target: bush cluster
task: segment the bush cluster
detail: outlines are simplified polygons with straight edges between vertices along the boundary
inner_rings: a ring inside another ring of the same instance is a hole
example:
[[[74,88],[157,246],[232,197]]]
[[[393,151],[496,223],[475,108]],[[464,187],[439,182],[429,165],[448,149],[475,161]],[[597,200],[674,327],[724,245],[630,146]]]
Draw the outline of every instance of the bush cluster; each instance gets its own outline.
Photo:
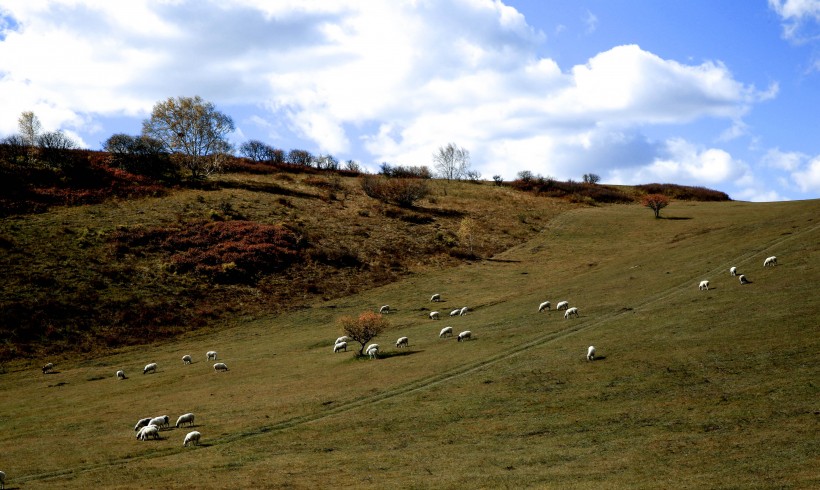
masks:
[[[660,194],[678,200],[703,201],[729,201],[730,199],[727,193],[698,186],[686,186],[674,184],[669,184],[649,183],[651,184],[638,185],[634,187],[639,190],[648,194]]]
[[[429,187],[426,181],[422,179],[412,178],[389,178],[381,176],[367,175],[363,175],[360,180],[361,187],[367,196],[385,202],[408,208],[413,206],[415,202],[425,197],[429,194]]]
[[[574,202],[583,203],[587,202],[600,203],[625,203],[634,201],[632,197],[614,187],[569,181],[558,181],[552,178],[536,177],[529,175],[520,176],[508,185],[518,190],[530,192],[548,197],[566,198]]]

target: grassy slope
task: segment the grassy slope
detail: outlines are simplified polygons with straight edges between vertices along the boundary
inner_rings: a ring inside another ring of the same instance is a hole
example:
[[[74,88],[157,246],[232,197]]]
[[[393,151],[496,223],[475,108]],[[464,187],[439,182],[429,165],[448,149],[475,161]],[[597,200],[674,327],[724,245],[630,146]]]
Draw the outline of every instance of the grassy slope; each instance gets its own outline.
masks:
[[[537,238],[486,261],[452,270],[431,271],[364,293],[315,304],[307,310],[240,323],[235,328],[58,366],[59,373],[46,376],[18,365],[0,377],[0,441],[5,449],[0,464],[12,484],[50,488],[131,487],[138,478],[148,486],[217,488],[229,483],[237,487],[286,486],[520,487],[537,485],[555,487],[818,487],[817,417],[820,309],[815,291],[820,278],[820,223],[816,222],[817,201],[784,203],[675,203],[664,211],[672,219],[653,220],[649,211],[633,205],[572,210],[554,218]],[[339,334],[334,318],[382,304],[395,306],[390,332],[377,339],[388,356],[377,361],[357,361],[349,354],[331,354],[331,343]],[[183,450],[181,443],[187,429],[164,430],[162,442],[135,442],[131,426],[141,416],[168,414],[173,418],[187,411],[195,412],[205,447]],[[472,309],[466,317],[428,321],[431,293],[442,293],[441,311],[466,305]],[[559,312],[536,313],[538,302],[567,300],[581,309],[581,319],[564,320]],[[444,325],[473,330],[476,340],[462,344],[436,338]],[[203,354],[213,347],[232,369],[226,374],[213,373]],[[727,271],[734,264],[754,282],[742,287]],[[391,345],[400,334],[410,336],[411,348],[399,353]],[[595,344],[602,359],[589,364],[583,357],[588,345]],[[142,376],[139,369],[148,361],[160,362],[158,374]],[[777,254],[780,266],[762,269],[762,259]],[[112,375],[120,367],[132,377],[119,383]],[[193,353],[196,362],[186,368],[178,358]],[[710,279],[712,291],[697,291],[701,279]]]

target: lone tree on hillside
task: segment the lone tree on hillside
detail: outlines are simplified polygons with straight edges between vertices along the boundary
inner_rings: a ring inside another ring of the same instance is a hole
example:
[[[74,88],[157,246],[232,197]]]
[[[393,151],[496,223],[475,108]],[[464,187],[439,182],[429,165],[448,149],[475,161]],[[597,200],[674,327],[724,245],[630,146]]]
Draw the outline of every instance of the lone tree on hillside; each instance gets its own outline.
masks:
[[[338,321],[346,336],[362,345],[357,355],[363,356],[365,347],[371,340],[379,335],[389,326],[389,322],[381,314],[370,312],[365,312],[360,314],[357,319],[351,316],[343,316]]]
[[[42,125],[36,115],[31,111],[26,111],[21,113],[20,117],[18,119],[18,128],[20,133],[27,145],[32,147],[37,146],[37,141],[42,129]]]
[[[168,151],[179,156],[182,167],[190,171],[192,179],[202,179],[215,172],[220,171],[226,156],[231,151],[231,146],[227,140],[227,135],[235,129],[233,121],[230,117],[216,110],[213,103],[205,101],[200,96],[170,98],[155,105],[150,118],[143,122],[142,135],[160,140]]]
[[[434,166],[440,175],[448,181],[461,179],[468,173],[470,157],[469,151],[463,148],[459,148],[455,143],[450,143],[445,147],[439,147],[438,151],[433,155]]]
[[[588,173],[583,175],[583,179],[584,183],[592,184],[596,184],[600,182],[600,176],[597,174],[592,173]]]
[[[662,194],[646,194],[642,199],[642,204],[643,206],[651,208],[654,212],[656,219],[660,218],[659,214],[661,209],[669,205],[670,199],[666,196]]]

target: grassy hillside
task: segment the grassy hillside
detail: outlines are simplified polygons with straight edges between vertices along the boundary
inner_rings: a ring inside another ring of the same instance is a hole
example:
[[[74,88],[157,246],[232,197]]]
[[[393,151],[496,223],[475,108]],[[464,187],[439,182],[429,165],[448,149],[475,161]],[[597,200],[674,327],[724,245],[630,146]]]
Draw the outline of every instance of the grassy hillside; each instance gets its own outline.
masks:
[[[818,406],[820,242],[817,201],[782,203],[672,203],[659,221],[637,204],[581,208],[552,214],[531,239],[490,259],[450,269],[428,267],[386,286],[325,300],[315,296],[305,308],[280,315],[255,317],[218,331],[199,331],[175,340],[59,363],[54,374],[43,375],[34,361],[9,363],[0,378],[0,432],[4,449],[0,464],[12,487],[63,488],[132,488],[138,480],[142,486],[170,488],[275,487],[312,488],[328,486],[438,488],[494,487],[605,488],[818,488]],[[389,331],[377,339],[385,356],[373,361],[331,352],[339,316],[377,309],[383,303],[394,307]],[[203,444],[197,448],[181,448],[186,429],[162,430],[162,441],[136,442],[132,426],[142,416],[169,414],[172,418],[194,411]],[[567,300],[582,313],[579,319],[564,319],[560,312],[536,312],[543,300]],[[440,327],[473,331],[475,340],[463,343],[437,338]],[[231,371],[215,374],[204,358],[206,350],[215,349]],[[753,282],[743,286],[727,272],[734,265]],[[410,338],[410,349],[398,351],[391,345],[402,334]],[[596,345],[600,359],[588,363],[583,356],[588,345]],[[465,305],[471,309],[465,317],[449,318],[446,312]],[[764,269],[761,264],[768,255],[778,255],[778,267]],[[159,362],[157,374],[141,375],[143,364]],[[427,319],[431,307],[446,313],[440,322]],[[184,367],[180,356],[192,353],[195,363]],[[697,290],[701,279],[710,279],[710,291]],[[433,292],[442,293],[442,304],[428,302]],[[120,382],[113,377],[122,368],[130,378]]]

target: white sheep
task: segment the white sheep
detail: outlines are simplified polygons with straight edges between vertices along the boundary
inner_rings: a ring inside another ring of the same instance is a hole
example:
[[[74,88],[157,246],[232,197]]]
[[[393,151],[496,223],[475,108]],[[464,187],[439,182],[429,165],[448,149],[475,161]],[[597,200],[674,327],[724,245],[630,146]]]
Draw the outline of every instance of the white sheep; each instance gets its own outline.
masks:
[[[469,331],[464,331],[457,335],[457,342],[465,341],[471,338],[471,331],[467,330]]]
[[[178,419],[176,422],[175,427],[179,428],[182,424],[187,424],[191,426],[193,426],[195,417],[193,413],[187,413],[178,417]]]
[[[143,374],[147,374],[148,372],[155,373],[157,369],[157,363],[149,363],[144,367]]]
[[[439,320],[440,316],[440,313],[437,311],[432,311],[431,313],[430,311],[429,318],[432,320]]]
[[[447,326],[449,327],[445,327],[440,331],[439,338],[444,338],[442,337],[448,336],[452,337],[453,333],[453,331],[452,327]]]
[[[335,353],[339,352],[343,350],[346,352],[347,350],[347,342],[342,342],[336,343],[334,346],[333,352]]]
[[[215,351],[208,351],[206,354],[206,360],[217,360],[217,352]]]
[[[750,282],[746,277],[745,275],[741,274],[738,278],[741,285],[747,284],[751,283]]]
[[[229,370],[226,364],[221,362],[220,362],[213,364],[213,368],[215,372],[223,371],[227,371]]]
[[[146,417],[148,418],[143,418],[139,420],[136,424],[133,431],[137,431],[141,428],[147,426],[152,419],[151,417]]]
[[[699,283],[699,290],[708,290],[709,288],[709,282],[708,280],[704,280]]]
[[[441,297],[440,294],[436,293],[438,294],[433,294],[431,297],[430,302],[437,302],[441,301]]]
[[[459,316],[460,314],[461,309],[460,308],[456,308],[450,312],[449,316],[453,317],[455,316]]]
[[[121,379],[122,380],[126,379],[126,376],[123,370],[118,370],[117,372],[116,370],[116,375],[117,379]]]
[[[350,339],[346,336],[342,336],[338,338],[337,338],[335,342],[333,343],[338,344],[344,342],[346,342]]]
[[[588,347],[587,356],[587,360],[589,361],[593,361],[595,356],[596,350],[594,346],[590,346]]]
[[[737,276],[737,267],[734,266],[729,269],[729,271],[731,276]]]
[[[151,437],[155,439],[160,439],[159,426],[151,425],[150,424],[140,429],[141,430],[136,434],[137,439],[144,441]]]
[[[183,445],[185,448],[190,443],[193,445],[199,445],[199,443],[201,436],[200,432],[196,431],[192,431],[187,434],[184,440]]]
[[[556,310],[568,309],[569,305],[568,301],[562,301],[556,304]]]
[[[468,311],[468,307],[464,306],[466,307],[462,307],[460,311],[459,316],[465,316]]]
[[[184,355],[183,357],[182,355],[182,360],[185,365],[188,365],[192,363],[192,357],[189,355]]]
[[[376,358],[378,357],[379,349],[379,345],[377,344],[371,344],[369,345],[368,345],[365,352],[371,359]]]
[[[567,319],[573,314],[577,317],[579,317],[579,312],[577,307],[571,307],[573,308],[569,308],[565,311],[564,318]]]
[[[777,264],[777,257],[775,256],[770,256],[764,260],[763,266],[765,267],[770,266],[776,266]]]
[[[384,305],[380,307],[379,313],[382,314],[388,314],[390,310],[390,309],[389,305]]]
[[[159,427],[166,427],[170,426],[170,419],[168,415],[162,415],[164,416],[159,416],[151,418],[147,424],[148,426],[153,425]]]
[[[538,310],[540,312],[546,309],[546,310],[550,310],[551,306],[551,305],[550,301],[546,301],[544,302],[543,302],[539,305]]]
[[[48,373],[52,371],[54,367],[54,364],[50,362],[49,362],[42,367],[42,371],[44,375],[45,374]]]
[[[396,342],[396,347],[399,348],[404,347],[408,347],[409,345],[409,341],[408,337],[404,336],[399,338]]]
[[[6,475],[3,471],[0,471],[0,489],[4,489],[5,488],[4,486]]]

